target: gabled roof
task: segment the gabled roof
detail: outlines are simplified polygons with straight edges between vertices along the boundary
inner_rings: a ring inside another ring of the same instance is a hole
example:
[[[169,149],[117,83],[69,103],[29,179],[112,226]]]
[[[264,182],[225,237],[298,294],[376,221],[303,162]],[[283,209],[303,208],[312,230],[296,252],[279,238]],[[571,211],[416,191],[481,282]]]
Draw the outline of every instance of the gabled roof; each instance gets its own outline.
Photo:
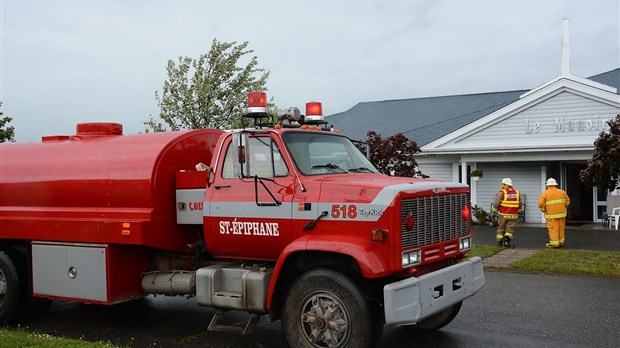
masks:
[[[400,132],[408,138],[415,141],[421,147],[462,128],[492,113],[520,100],[520,96],[527,95],[530,90],[518,90],[512,91],[446,96],[391,100],[359,103],[347,111],[329,116],[325,119],[352,139],[357,140],[366,140],[368,131],[373,130],[383,136],[387,137]],[[615,69],[604,73],[590,77],[590,80],[616,88],[616,94],[620,89],[620,69]],[[538,88],[545,88],[546,84]]]

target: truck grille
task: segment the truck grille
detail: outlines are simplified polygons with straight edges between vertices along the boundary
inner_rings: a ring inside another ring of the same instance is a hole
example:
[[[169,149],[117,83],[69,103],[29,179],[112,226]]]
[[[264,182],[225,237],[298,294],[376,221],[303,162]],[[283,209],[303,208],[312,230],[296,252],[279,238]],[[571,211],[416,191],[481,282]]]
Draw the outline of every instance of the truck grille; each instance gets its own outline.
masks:
[[[448,195],[416,198],[416,199],[404,199],[401,204],[401,226],[402,238],[401,245],[403,249],[414,248],[441,242],[463,236],[468,234],[470,230],[470,220],[463,220],[462,215],[462,208],[468,205],[469,199],[468,194],[457,194],[455,195]],[[412,213],[414,218],[414,228],[408,231],[405,224],[405,219],[409,211]]]

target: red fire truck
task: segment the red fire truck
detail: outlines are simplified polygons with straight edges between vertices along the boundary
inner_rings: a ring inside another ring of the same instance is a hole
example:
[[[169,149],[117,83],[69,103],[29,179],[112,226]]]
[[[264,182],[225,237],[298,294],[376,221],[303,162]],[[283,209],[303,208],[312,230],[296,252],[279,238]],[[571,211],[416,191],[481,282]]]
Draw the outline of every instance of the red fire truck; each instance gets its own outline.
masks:
[[[485,284],[480,257],[467,258],[471,243],[470,199],[468,185],[425,179],[394,177],[380,174],[348,138],[325,126],[320,103],[308,103],[304,116],[295,107],[279,117],[276,127],[259,124],[266,113],[265,93],[250,93],[247,115],[254,118],[254,128],[227,131],[212,129],[124,135],[120,123],[78,123],[75,136],[44,136],[41,142],[1,144],[0,151],[0,322],[9,322],[45,309],[53,299],[110,305],[154,294],[189,295],[200,305],[218,309],[209,329],[249,332],[262,314],[280,322],[291,347],[363,347],[376,343],[385,324],[432,331],[449,323],[459,312],[462,302]],[[232,309],[253,314],[244,328],[226,325],[224,313]]]

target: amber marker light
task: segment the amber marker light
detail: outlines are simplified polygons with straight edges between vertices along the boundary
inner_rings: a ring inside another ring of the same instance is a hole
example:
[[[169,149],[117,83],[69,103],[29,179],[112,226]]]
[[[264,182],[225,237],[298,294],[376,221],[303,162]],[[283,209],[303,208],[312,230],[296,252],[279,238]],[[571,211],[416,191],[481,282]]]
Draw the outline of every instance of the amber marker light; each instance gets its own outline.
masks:
[[[382,242],[387,236],[387,231],[383,229],[379,228],[372,228],[371,231],[371,240],[377,242]]]
[[[129,230],[131,226],[131,224],[126,222],[124,223],[122,223],[122,227],[121,234],[124,236],[129,236],[131,235],[131,231]]]

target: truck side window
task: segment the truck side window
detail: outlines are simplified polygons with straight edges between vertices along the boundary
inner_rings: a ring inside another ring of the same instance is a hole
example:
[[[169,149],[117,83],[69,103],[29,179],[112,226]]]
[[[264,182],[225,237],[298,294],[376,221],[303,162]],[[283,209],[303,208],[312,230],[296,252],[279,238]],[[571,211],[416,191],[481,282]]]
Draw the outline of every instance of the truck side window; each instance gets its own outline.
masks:
[[[288,176],[289,171],[277,145],[270,137],[250,137],[248,145],[248,157],[250,172],[244,175],[251,176],[256,175],[260,177],[281,177]],[[223,166],[222,175],[225,178],[235,178],[233,167],[234,156],[237,156],[237,150],[231,141],[228,147]]]
[[[237,155],[236,154],[236,150],[232,142],[230,142],[228,146],[222,169],[222,177],[225,178],[235,178],[234,173],[234,160],[233,156]]]

